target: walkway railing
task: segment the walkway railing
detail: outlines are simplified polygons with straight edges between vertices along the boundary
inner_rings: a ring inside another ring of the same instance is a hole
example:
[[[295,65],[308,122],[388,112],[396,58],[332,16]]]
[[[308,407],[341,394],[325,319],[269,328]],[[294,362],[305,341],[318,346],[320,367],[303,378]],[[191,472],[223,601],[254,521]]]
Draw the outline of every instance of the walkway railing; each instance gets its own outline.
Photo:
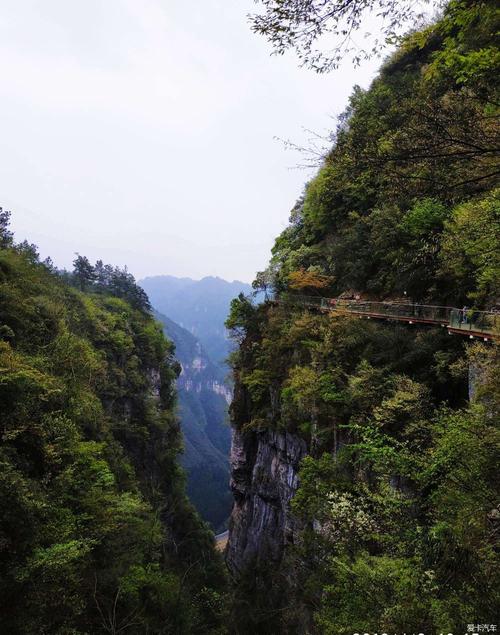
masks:
[[[494,334],[500,332],[500,313],[477,311],[471,310],[466,312],[466,320],[463,319],[463,312],[458,309],[451,309],[449,326],[454,329],[459,329],[465,332],[472,331]]]
[[[490,340],[500,331],[500,313],[482,311],[457,309],[453,307],[391,302],[376,302],[361,300],[349,300],[311,296],[286,294],[274,298],[275,302],[314,308],[325,311],[343,311],[363,317],[400,321],[408,323],[418,323],[438,325],[448,328],[449,332],[480,337]]]

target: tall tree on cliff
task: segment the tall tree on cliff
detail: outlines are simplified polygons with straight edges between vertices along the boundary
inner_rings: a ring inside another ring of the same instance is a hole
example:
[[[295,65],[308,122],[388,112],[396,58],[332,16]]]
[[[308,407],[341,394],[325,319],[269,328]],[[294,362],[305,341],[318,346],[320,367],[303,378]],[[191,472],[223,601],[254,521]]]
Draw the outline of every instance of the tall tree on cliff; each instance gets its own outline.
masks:
[[[95,271],[88,258],[77,253],[74,261],[73,262],[74,269],[73,270],[73,275],[78,284],[80,290],[85,291],[95,281],[96,277]]]

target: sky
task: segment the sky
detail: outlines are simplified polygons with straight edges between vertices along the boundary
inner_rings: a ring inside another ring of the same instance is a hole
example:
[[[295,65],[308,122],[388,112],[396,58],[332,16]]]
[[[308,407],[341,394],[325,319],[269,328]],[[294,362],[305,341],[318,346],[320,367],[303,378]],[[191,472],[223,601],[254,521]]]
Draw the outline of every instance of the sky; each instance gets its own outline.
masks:
[[[250,282],[257,271],[266,267],[274,239],[286,226],[290,210],[312,173],[293,168],[303,160],[299,154],[286,150],[276,137],[304,144],[309,136],[305,128],[324,134],[335,127],[335,117],[343,111],[355,83],[367,88],[381,60],[374,59],[355,69],[350,62],[326,76],[299,67],[293,54],[273,57],[267,41],[251,32],[246,15],[256,7],[251,0],[143,0],[2,0],[0,7],[0,206],[12,211],[12,227],[18,240],[26,239],[38,245],[42,258],[50,255],[57,266],[70,268],[75,252],[119,266],[126,266],[137,278],[161,274],[199,278],[210,275]]]

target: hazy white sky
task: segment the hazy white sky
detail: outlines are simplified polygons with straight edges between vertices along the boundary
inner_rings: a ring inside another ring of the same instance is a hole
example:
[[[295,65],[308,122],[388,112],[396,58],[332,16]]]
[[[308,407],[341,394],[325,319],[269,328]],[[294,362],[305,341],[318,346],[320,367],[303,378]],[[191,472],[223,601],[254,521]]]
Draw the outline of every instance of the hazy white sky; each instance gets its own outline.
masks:
[[[310,174],[289,168],[299,162],[301,157],[285,151],[275,136],[305,141],[303,126],[322,132],[334,126],[331,117],[343,111],[354,83],[367,87],[379,62],[374,60],[355,70],[348,62],[342,69],[323,77],[297,67],[295,56],[271,57],[268,44],[250,31],[245,15],[255,7],[250,0],[2,0],[0,7],[0,113],[2,150],[0,154],[0,205],[12,210],[16,238],[38,243],[42,257],[50,255],[58,266],[70,266],[76,252],[120,266],[127,265],[137,278],[161,273],[199,278],[208,275],[251,281],[255,272],[266,265],[274,238],[285,227],[290,210]]]

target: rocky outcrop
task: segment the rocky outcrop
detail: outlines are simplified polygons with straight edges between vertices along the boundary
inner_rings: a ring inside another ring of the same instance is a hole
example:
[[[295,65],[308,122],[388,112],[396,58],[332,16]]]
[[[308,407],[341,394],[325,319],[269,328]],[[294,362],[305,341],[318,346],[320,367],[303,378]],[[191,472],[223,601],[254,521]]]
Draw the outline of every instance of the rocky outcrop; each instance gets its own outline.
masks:
[[[236,579],[249,567],[258,567],[260,563],[267,565],[271,562],[279,563],[286,545],[294,542],[299,529],[298,522],[290,512],[290,502],[299,486],[297,474],[300,462],[306,453],[306,442],[293,434],[271,430],[243,433],[237,429],[233,428],[231,456],[231,487],[235,500],[230,522],[230,533],[226,559],[230,571]]]

